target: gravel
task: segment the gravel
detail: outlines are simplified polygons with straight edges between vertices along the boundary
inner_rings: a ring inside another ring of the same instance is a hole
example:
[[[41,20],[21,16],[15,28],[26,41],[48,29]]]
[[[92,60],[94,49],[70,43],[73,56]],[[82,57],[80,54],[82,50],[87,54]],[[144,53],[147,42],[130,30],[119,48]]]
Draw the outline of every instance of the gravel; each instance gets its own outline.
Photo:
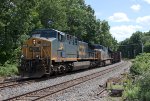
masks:
[[[35,91],[35,90],[44,88],[50,86],[58,84],[69,80],[81,77],[86,75],[91,74],[95,72],[97,72],[111,67],[111,65],[108,66],[94,69],[92,69],[87,71],[79,72],[71,74],[65,75],[66,76],[61,76],[54,78],[46,80],[39,82],[32,83],[27,85],[24,85],[19,87],[11,88],[7,88],[0,91],[0,100],[4,100],[8,98],[22,94],[24,94],[28,92]],[[83,101],[82,99],[85,99],[85,96],[83,95],[87,95],[87,99],[90,95],[86,94],[86,93],[91,91],[91,90],[95,91],[93,93],[96,91],[92,89],[94,89],[92,85],[93,85],[92,83],[96,84],[100,84],[101,83],[97,80],[94,79],[90,81],[93,81],[91,82],[89,81],[91,85],[87,85],[89,84],[86,82],[82,84],[84,84],[87,86],[81,87],[81,88],[77,86],[73,87],[74,89],[73,88],[74,93],[72,93],[72,91],[71,92],[71,97],[69,92],[69,95],[67,91],[67,93],[63,93],[63,95],[59,97],[55,98],[54,96],[54,99],[51,101],[55,100],[53,101],[71,101],[69,100],[65,100],[71,98],[73,98],[71,99],[78,98],[77,100],[81,100],[80,99]],[[115,65],[117,65],[122,63],[125,61],[122,61],[122,62],[114,64]],[[79,89],[84,89],[84,88],[88,90],[88,91],[81,90]],[[100,78],[101,82],[103,81],[103,78]],[[70,100],[73,101],[77,101],[75,100]],[[77,89],[79,90],[74,90]],[[89,94],[91,94],[90,92]],[[88,100],[84,100],[86,101]],[[90,89],[87,89],[88,88]]]
[[[73,87],[58,93],[52,96],[50,96],[44,99],[44,101],[109,101],[109,98],[103,98],[98,95],[100,91],[101,87],[100,89],[99,85],[103,85],[107,80],[108,78],[112,77],[116,77],[120,76],[120,74],[125,72],[125,70],[128,71],[128,69],[131,65],[131,63],[127,64],[127,65],[122,67],[122,68],[115,71],[113,71],[108,74],[106,74],[102,76],[91,80],[83,83],[79,85],[77,85]],[[104,92],[103,96],[105,96],[106,92]]]

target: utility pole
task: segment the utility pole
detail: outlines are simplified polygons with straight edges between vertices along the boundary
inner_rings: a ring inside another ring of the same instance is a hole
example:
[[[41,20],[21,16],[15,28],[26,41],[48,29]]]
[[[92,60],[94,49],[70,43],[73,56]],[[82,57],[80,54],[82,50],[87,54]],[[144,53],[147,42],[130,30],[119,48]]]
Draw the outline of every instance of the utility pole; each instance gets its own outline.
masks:
[[[128,58],[130,58],[130,51],[128,51]]]
[[[141,53],[145,52],[143,51],[144,47],[144,46],[141,40],[140,39],[141,45]]]
[[[133,51],[134,55],[134,59],[136,55],[136,50],[134,49]]]
[[[142,42],[142,54],[143,52],[144,46]]]

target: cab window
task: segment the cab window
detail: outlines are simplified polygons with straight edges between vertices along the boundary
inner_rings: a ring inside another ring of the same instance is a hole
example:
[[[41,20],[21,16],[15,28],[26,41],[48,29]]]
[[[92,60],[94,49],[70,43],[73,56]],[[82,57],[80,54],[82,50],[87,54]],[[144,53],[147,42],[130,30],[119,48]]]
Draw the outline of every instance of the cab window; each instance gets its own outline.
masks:
[[[61,35],[58,31],[58,39],[59,41],[63,41],[63,35]]]
[[[67,35],[67,40],[69,40],[69,35]]]
[[[75,39],[75,44],[76,46],[78,41],[76,37]]]

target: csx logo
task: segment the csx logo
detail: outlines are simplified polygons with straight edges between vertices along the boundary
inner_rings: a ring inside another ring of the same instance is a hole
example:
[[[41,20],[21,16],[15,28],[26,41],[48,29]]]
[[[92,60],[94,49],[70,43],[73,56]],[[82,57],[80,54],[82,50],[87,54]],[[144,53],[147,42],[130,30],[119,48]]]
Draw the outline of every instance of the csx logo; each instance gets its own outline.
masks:
[[[85,47],[81,45],[79,47],[79,55],[85,55]]]

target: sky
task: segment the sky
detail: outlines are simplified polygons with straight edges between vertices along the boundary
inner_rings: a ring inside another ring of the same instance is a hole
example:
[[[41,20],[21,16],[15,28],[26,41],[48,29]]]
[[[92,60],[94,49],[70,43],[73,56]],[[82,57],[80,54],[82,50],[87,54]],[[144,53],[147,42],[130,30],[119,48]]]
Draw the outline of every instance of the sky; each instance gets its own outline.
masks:
[[[110,26],[110,32],[115,39],[119,42],[125,40],[125,39],[130,37],[134,32],[139,31],[144,32],[148,32],[150,29],[150,0],[85,0],[85,3],[88,5],[92,5],[90,6],[94,9],[96,18],[102,20],[107,20]]]

